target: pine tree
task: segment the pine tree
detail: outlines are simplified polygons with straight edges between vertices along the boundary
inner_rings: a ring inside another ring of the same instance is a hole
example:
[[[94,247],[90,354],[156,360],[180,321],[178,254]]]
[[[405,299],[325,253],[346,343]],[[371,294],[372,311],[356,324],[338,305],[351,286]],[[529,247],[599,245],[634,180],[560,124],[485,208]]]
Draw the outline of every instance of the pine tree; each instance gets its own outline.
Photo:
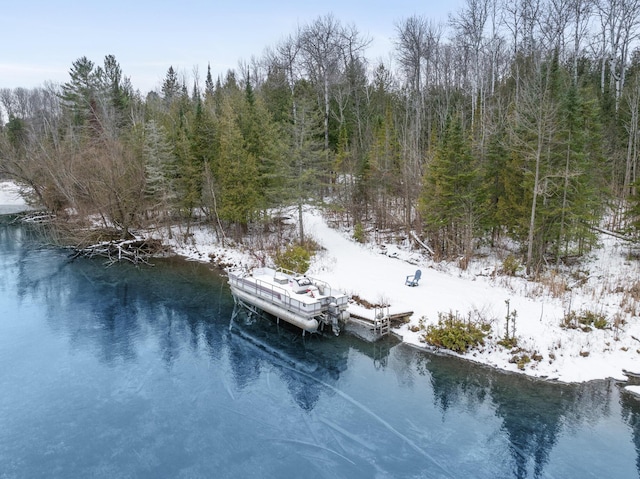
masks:
[[[274,121],[279,124],[287,124],[293,121],[293,100],[284,70],[276,65],[272,65],[268,73],[265,81],[262,85],[260,90],[262,98],[266,106]]]
[[[155,211],[170,210],[176,199],[175,192],[176,162],[171,147],[164,129],[152,119],[144,124],[144,140],[143,153],[145,162],[146,182],[145,194],[149,200],[151,209]]]
[[[501,128],[488,138],[486,155],[484,166],[482,170],[483,178],[483,186],[486,194],[485,215],[483,223],[484,229],[490,231],[492,244],[505,228],[505,222],[501,216],[501,208],[506,199],[506,190],[508,181],[507,176],[509,173],[509,155],[506,143],[507,140],[505,131]]]
[[[128,109],[132,102],[132,94],[130,90],[128,78],[123,77],[122,70],[114,55],[107,55],[104,60],[103,67],[98,69],[98,77],[100,77],[102,93],[105,98],[104,103],[104,107],[114,127],[120,129],[130,124],[130,115],[128,115]]]
[[[176,160],[176,174],[175,183],[177,195],[177,205],[188,222],[188,229],[193,216],[194,210],[200,206],[201,194],[201,172],[199,171],[192,146],[192,133],[190,129],[192,121],[192,117],[190,112],[181,111],[179,117],[179,124],[173,140],[174,148],[174,153]]]
[[[588,102],[583,98],[586,93],[570,83],[560,94],[558,139],[559,147],[558,167],[562,181],[555,201],[559,210],[555,215],[555,229],[549,232],[551,237],[556,236],[556,241],[549,241],[553,246],[556,262],[560,262],[561,256],[568,256],[573,251],[580,254],[596,240],[590,228],[600,216],[598,176],[591,173],[599,169],[602,159],[601,144],[596,133],[599,125],[593,102]]]
[[[96,73],[94,63],[84,56],[74,61],[69,73],[70,77],[70,81],[63,84],[62,89],[62,101],[64,106],[71,112],[74,126],[82,127],[91,124],[95,126],[99,121],[98,105],[97,98],[99,89],[99,78]]]
[[[299,217],[299,242],[303,244],[305,240],[304,231],[304,224],[302,220],[302,205],[320,197],[322,187],[321,180],[323,160],[326,156],[323,149],[322,134],[322,117],[313,99],[301,95],[296,101],[296,118],[287,130],[289,141],[286,158],[289,159],[287,180],[292,201],[297,204]]]
[[[254,217],[260,206],[258,165],[255,157],[244,148],[244,139],[231,103],[228,99],[223,102],[219,125],[219,149],[216,176],[220,185],[220,196],[218,206],[219,215],[222,220],[230,222],[240,227],[240,231],[246,231],[248,224]]]
[[[425,232],[433,240],[436,252],[445,257],[455,255],[472,255],[474,240],[479,229],[482,198],[480,194],[480,178],[478,169],[470,150],[470,142],[465,136],[461,120],[457,116],[449,119],[441,143],[436,150],[435,154],[425,173],[419,206],[424,223]]]
[[[249,82],[247,82],[243,101],[238,98],[241,106],[238,110],[238,123],[244,139],[244,147],[247,153],[256,159],[258,170],[258,182],[259,188],[257,192],[261,208],[265,210],[270,207],[279,206],[285,201],[286,195],[283,191],[285,186],[286,164],[282,134],[265,105],[262,97],[255,94]]]
[[[204,94],[205,98],[205,103],[209,102],[213,97],[215,89],[211,73],[211,68],[209,63],[207,69],[207,73],[205,81],[205,90]]]
[[[181,92],[181,86],[179,81],[178,76],[171,65],[168,70],[162,85],[161,89],[164,100],[166,105],[170,105],[174,100],[178,98]]]
[[[191,152],[190,156],[191,162],[188,169],[190,178],[189,183],[199,204],[199,205],[210,205],[210,192],[205,192],[205,171],[210,168],[217,151],[217,134],[214,122],[210,114],[204,107],[202,101],[196,100],[196,110],[190,132],[190,137]]]

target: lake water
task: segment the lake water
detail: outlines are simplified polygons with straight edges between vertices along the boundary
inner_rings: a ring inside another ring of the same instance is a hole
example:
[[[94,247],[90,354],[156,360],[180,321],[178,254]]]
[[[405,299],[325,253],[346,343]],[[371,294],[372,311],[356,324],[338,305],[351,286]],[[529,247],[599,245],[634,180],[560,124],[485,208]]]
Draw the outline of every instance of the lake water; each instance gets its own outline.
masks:
[[[0,478],[163,478],[582,478],[635,478],[640,476],[640,402],[611,380],[578,385],[551,384],[501,373],[455,359],[428,354],[388,339],[371,345],[349,335],[303,338],[300,333],[236,311],[225,280],[204,265],[174,260],[155,261],[155,267],[137,267],[127,264],[105,267],[100,260],[70,259],[67,251],[41,245],[40,237],[25,227],[0,224]]]

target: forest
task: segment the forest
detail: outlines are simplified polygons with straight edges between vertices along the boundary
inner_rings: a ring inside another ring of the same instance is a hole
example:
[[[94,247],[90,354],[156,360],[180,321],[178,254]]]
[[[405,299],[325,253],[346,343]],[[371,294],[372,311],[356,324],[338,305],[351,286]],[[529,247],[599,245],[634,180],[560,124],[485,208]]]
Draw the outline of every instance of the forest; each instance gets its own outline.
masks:
[[[125,238],[138,229],[153,225],[210,223],[219,237],[240,239],[252,228],[266,228],[279,208],[312,204],[321,205],[363,237],[376,231],[394,231],[420,240],[432,250],[434,259],[468,260],[482,247],[506,241],[516,246],[521,263],[531,275],[585,254],[595,245],[597,228],[605,228],[632,239],[638,236],[640,209],[638,166],[640,131],[640,0],[467,0],[445,25],[420,14],[396,22],[392,60],[373,62],[366,57],[370,40],[353,25],[346,25],[331,14],[315,18],[236,69],[214,79],[208,66],[204,76],[179,74],[170,64],[158,90],[141,94],[111,54],[98,61],[81,56],[70,67],[67,83],[0,90],[0,175],[29,188],[35,201],[64,221],[84,225],[91,217]]]

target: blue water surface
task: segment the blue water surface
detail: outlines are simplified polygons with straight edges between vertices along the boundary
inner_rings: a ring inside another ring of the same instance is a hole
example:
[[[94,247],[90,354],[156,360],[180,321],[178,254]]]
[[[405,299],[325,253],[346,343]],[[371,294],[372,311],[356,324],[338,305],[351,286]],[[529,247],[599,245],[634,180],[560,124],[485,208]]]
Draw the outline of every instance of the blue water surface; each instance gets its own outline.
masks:
[[[41,235],[28,227],[6,224],[0,226],[0,478],[254,478],[634,478],[640,476],[640,402],[611,380],[575,385],[552,384],[490,370],[464,361],[425,353],[388,338],[371,345],[351,335],[302,337],[300,332],[236,310],[223,277],[205,265],[176,260],[156,260],[153,267],[122,264],[107,267],[99,260],[71,259],[67,250],[45,246]]]

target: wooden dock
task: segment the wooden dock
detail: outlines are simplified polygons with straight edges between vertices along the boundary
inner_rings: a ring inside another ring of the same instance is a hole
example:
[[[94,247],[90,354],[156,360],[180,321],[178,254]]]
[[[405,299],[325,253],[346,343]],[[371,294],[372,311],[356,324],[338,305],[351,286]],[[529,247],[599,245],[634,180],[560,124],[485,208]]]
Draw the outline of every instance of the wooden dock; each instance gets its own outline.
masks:
[[[381,337],[389,334],[392,326],[408,322],[414,311],[406,311],[390,313],[388,308],[378,308],[366,311],[371,311],[372,315],[359,313],[351,311],[349,321],[363,326],[373,333],[377,337]]]

